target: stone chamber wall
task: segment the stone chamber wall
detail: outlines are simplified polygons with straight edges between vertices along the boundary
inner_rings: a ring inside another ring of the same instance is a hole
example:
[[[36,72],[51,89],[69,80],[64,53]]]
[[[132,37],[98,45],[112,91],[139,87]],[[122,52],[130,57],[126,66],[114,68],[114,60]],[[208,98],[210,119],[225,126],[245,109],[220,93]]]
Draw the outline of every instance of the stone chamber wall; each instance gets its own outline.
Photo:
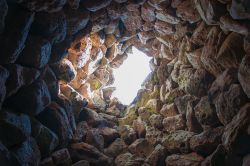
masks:
[[[0,0],[0,166],[7,166],[112,166],[216,166],[250,166],[250,160],[250,0],[245,0]],[[115,88],[111,86],[114,81],[113,71],[121,65],[131,51],[133,45],[153,58],[150,62],[151,73],[149,74],[131,105],[125,106],[117,98],[111,99],[111,95]]]

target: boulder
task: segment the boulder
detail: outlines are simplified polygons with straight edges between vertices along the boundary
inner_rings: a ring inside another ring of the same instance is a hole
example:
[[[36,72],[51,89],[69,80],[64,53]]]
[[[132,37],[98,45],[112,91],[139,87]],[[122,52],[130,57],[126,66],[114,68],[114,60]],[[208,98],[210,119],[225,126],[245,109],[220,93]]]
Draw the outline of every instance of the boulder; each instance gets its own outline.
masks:
[[[114,158],[121,154],[121,153],[125,153],[127,150],[127,146],[125,142],[120,138],[118,138],[113,142],[108,146],[108,147],[104,149],[104,154],[108,155],[106,156],[114,157]]]
[[[218,119],[215,108],[209,100],[208,96],[204,96],[206,97],[202,97],[199,102],[194,108],[195,115],[198,121],[204,129],[212,127],[218,127],[216,126],[220,125],[219,119]]]
[[[22,112],[31,115],[36,115],[43,111],[43,110],[51,101],[51,96],[50,96],[48,88],[46,84],[43,80],[37,80],[31,84],[23,87],[13,96],[9,98],[6,102],[6,107],[10,108],[18,112]]]
[[[72,164],[71,161],[70,155],[68,150],[67,148],[63,148],[63,149],[58,150],[54,152],[51,156],[52,156],[53,162],[56,165],[61,165],[70,166]]]
[[[224,132],[222,136],[222,143],[223,145],[230,154],[236,154],[240,155],[248,153],[250,149],[249,145],[247,143],[250,138],[249,133],[249,125],[250,119],[249,121],[250,115],[249,117],[250,109],[250,104],[248,103],[239,110],[239,111],[232,120],[225,128]]]
[[[220,17],[220,26],[223,30],[228,31],[230,31],[238,33],[243,35],[247,35],[249,33],[249,29],[248,28],[249,24],[248,24],[243,21],[238,20],[234,20],[230,15],[227,15]]]
[[[65,15],[66,15],[67,27],[67,35],[73,35],[80,31],[86,27],[89,20],[90,15],[89,11],[83,8],[79,8],[76,10],[72,10],[68,8],[67,7],[64,11]]]
[[[20,164],[14,155],[8,151],[8,150],[1,142],[0,144],[0,162],[4,165],[11,165],[15,166],[13,165],[18,165]]]
[[[237,113],[241,107],[242,106],[247,102],[247,97],[239,84],[232,84],[228,90],[218,96],[218,98],[215,102],[215,106],[217,115],[219,119],[222,124],[226,125],[231,122],[232,119]]]
[[[80,3],[84,6],[84,7],[88,9],[89,11],[96,12],[96,11],[106,7],[111,3],[111,0],[100,0],[94,1],[94,2],[90,0],[86,0],[86,1]]]
[[[112,128],[106,127],[100,129],[100,134],[103,136],[104,140],[104,146],[106,147],[108,146],[119,137],[120,137],[120,136],[117,130]]]
[[[175,7],[177,7],[177,11],[176,12],[177,16],[181,18],[182,20],[187,21],[191,23],[194,23],[199,21],[200,20],[200,16],[198,12],[195,8],[195,6],[193,2],[191,1],[184,1],[182,2]]]
[[[154,149],[150,155],[146,158],[145,163],[149,164],[151,166],[165,166],[165,160],[167,156],[167,149],[161,145],[159,143]]]
[[[67,25],[66,18],[64,12],[60,11],[58,12],[51,13],[41,12],[37,13],[35,17],[34,23],[32,24],[31,31],[32,34],[45,37],[46,39],[50,41],[51,44],[63,42],[62,41],[65,39],[67,31]]]
[[[238,68],[245,54],[243,46],[243,36],[237,33],[233,32],[229,34],[221,46],[217,55],[217,61],[225,68]],[[237,52],[237,55],[234,53]]]
[[[51,45],[49,41],[41,37],[32,36],[30,35],[27,39],[25,43],[25,47],[22,52],[20,56],[18,57],[17,62],[18,63],[24,66],[34,67],[35,68],[39,69],[44,67],[48,62],[50,58],[51,52]]]
[[[8,69],[10,75],[9,76],[6,83],[7,93],[7,97],[9,97],[13,95],[22,87],[26,85],[30,85],[33,82],[39,77],[40,73],[39,71],[33,68],[29,68],[21,66],[21,65],[14,64],[10,64],[6,66],[6,69]],[[1,77],[4,78],[4,77],[5,76]]]
[[[206,156],[211,154],[217,147],[221,142],[221,137],[223,133],[224,128],[222,127],[216,127],[218,128],[210,129],[209,129],[197,135],[194,135],[190,140],[190,147],[191,149],[199,154],[204,155]]]
[[[59,143],[59,139],[57,135],[49,129],[43,125],[35,119],[32,118],[31,121],[32,132],[31,134],[32,136],[35,140],[39,148],[42,157],[47,156],[49,156],[55,149],[58,145]]]
[[[181,155],[175,154],[168,156],[165,161],[168,166],[199,166],[203,160],[203,157],[199,155],[196,153],[188,153],[190,154],[185,154]]]
[[[238,74],[238,78],[243,90],[248,97],[249,99],[250,97],[250,85],[249,87],[250,77],[249,75],[250,71],[250,65],[249,60],[250,62],[250,56],[248,55],[246,55],[242,60],[242,61],[239,68]]]
[[[19,145],[25,141],[30,136],[31,132],[31,126],[30,119],[27,115],[23,114],[17,114],[10,112],[5,111],[1,111],[0,118],[1,125],[0,126],[0,132],[3,133],[5,133],[0,135],[1,142],[8,148],[18,145]]]
[[[0,17],[0,21],[1,19],[0,24],[0,33],[2,33],[4,29],[5,25],[5,19],[7,15],[8,10],[8,6],[6,1],[4,0],[2,0],[0,3],[1,9],[0,14],[1,12]]]
[[[164,104],[161,110],[160,109],[160,114],[164,116],[165,118],[168,117],[175,116],[179,113],[178,112],[176,105],[173,103],[171,104]]]
[[[1,38],[1,45],[0,54],[2,55],[0,58],[0,64],[6,64],[13,63],[15,62],[25,46],[25,42],[27,38],[32,23],[34,19],[34,13],[28,11],[24,9],[19,6],[15,5],[16,6],[9,6],[8,9],[8,13],[5,20],[5,28],[3,36]],[[17,20],[15,21],[13,23],[13,20]]]
[[[100,151],[103,151],[104,147],[104,139],[99,130],[100,129],[92,128],[94,129],[89,129],[86,134],[85,142],[95,147]]]
[[[129,145],[136,140],[137,136],[136,133],[133,128],[132,128],[128,125],[123,125],[118,127],[118,131],[121,137],[127,145]]]
[[[230,15],[235,19],[250,19],[250,14],[249,1],[243,0],[239,0],[241,1],[233,1],[230,8]]]
[[[45,11],[46,12],[54,12],[58,11],[63,8],[63,7],[66,3],[68,1],[64,0],[60,0],[54,1],[47,0],[42,3],[39,2],[35,0],[23,0],[25,1],[20,1],[20,5],[21,5],[27,9],[32,11],[39,12]]]
[[[6,83],[7,80],[9,76],[9,74],[8,70],[7,70],[1,66],[0,67],[0,84],[1,88],[0,93],[0,109],[2,106],[2,104],[5,98],[7,92]]]
[[[156,128],[161,129],[163,128],[163,122],[162,124],[163,120],[163,116],[156,114],[154,114],[149,117],[149,121],[151,125],[152,126]]]
[[[182,130],[178,130],[178,131],[172,133],[164,136],[162,139],[162,145],[171,153],[180,153],[178,152],[184,153],[188,153],[190,150],[189,139],[190,141],[191,137],[195,135],[195,133]]]
[[[14,155],[17,159],[21,165],[39,165],[39,164],[41,157],[40,152],[35,140],[31,137],[29,138],[19,146],[15,147],[12,151]]]
[[[91,164],[89,165],[98,166],[98,165],[109,166],[111,163],[110,158],[109,158],[105,155],[99,151],[93,146],[82,142],[83,143],[79,143],[71,144],[69,148],[69,151],[72,161],[75,162],[82,160],[86,160],[87,161]]]
[[[67,115],[64,109],[54,102],[53,102],[45,108],[43,112],[40,113],[37,117],[40,122],[45,126],[55,133],[58,137],[59,139],[59,143],[60,147],[63,147],[67,145],[70,139],[71,140],[73,136],[73,133],[69,123]]]
[[[185,89],[188,93],[197,97],[202,97],[206,95],[207,94],[207,90],[211,85],[215,78],[209,73],[204,69],[199,69],[195,71],[195,72],[188,81],[186,86]]]
[[[55,64],[52,66],[51,66],[56,76],[59,80],[62,80],[68,83],[69,82],[70,82],[74,79],[75,79],[77,73],[72,64],[69,60],[65,58],[66,59],[63,59],[60,63],[56,64]]]
[[[142,138],[138,139],[135,141],[130,145],[129,144],[128,150],[133,154],[135,154],[142,157],[144,156],[144,157],[149,155],[153,150],[153,146],[150,144],[149,143],[146,139]]]
[[[162,123],[164,130],[165,131],[169,132],[173,132],[177,130],[184,130],[186,127],[186,121],[185,117],[181,114],[178,115],[170,117],[164,118]]]
[[[162,131],[155,128],[154,127],[146,126],[146,133],[145,137],[148,142],[152,145],[156,145],[162,142],[161,141],[161,140],[163,136],[163,132]]]

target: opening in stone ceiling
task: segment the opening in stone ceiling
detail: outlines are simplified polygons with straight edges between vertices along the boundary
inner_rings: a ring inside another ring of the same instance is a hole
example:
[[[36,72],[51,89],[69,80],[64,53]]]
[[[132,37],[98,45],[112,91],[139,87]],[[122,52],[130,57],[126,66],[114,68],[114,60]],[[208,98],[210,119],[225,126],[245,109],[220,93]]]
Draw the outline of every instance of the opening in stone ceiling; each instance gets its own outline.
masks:
[[[128,53],[128,57],[121,66],[117,69],[113,70],[115,80],[113,85],[111,85],[117,89],[113,92],[113,97],[117,97],[123,104],[129,105],[136,96],[136,95],[138,91],[141,87],[141,85],[146,77],[150,73],[149,62],[151,58],[146,55],[135,47],[132,47],[132,53]]]

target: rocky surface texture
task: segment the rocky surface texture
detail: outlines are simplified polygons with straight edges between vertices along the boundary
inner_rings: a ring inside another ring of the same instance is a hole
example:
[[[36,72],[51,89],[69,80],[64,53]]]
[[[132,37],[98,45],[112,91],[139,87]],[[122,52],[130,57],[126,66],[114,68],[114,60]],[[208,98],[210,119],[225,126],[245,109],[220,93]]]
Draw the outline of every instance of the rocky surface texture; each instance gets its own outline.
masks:
[[[0,144],[0,165],[7,166],[113,166],[233,166],[250,166],[250,4],[248,0],[0,0]],[[113,70],[121,66],[131,51],[132,45],[153,58],[150,62],[151,73],[149,74],[131,105],[126,106],[111,96],[115,89],[112,85],[114,81]]]

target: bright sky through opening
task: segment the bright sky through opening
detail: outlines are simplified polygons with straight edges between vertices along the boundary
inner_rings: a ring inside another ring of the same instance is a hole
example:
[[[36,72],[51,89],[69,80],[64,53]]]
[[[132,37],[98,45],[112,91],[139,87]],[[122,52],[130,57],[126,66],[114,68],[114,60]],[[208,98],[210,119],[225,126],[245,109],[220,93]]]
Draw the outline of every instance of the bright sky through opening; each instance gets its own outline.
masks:
[[[151,58],[146,55],[145,54],[134,47],[131,49],[133,50],[133,54],[128,54],[128,57],[120,67],[120,68],[113,70],[114,74],[115,81],[113,85],[112,86],[116,87],[116,91],[114,92],[113,97],[117,97],[123,104],[129,105],[133,100],[136,96],[139,89],[141,89],[141,85],[149,73],[150,73],[149,62]]]

